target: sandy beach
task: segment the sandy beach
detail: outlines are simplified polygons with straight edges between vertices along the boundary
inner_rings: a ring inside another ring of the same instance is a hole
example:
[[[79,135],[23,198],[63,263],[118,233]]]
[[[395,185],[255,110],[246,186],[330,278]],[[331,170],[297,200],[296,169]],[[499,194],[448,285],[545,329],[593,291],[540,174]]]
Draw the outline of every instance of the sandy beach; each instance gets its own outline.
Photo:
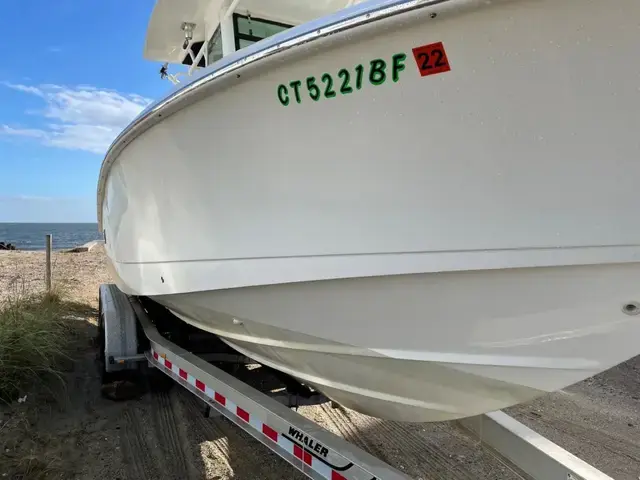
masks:
[[[58,251],[52,252],[52,283],[67,292],[74,300],[83,302],[97,307],[97,289],[100,284],[108,281],[108,275],[106,269],[104,247],[99,246],[90,252],[76,253],[69,253]],[[45,288],[45,253],[41,251],[0,251],[0,302],[12,295],[18,295],[26,293],[42,292]]]
[[[98,285],[108,281],[103,247],[98,247],[89,253],[53,253],[53,281],[74,301],[86,306],[86,314],[77,320],[76,340],[71,362],[65,372],[65,387],[54,392],[29,390],[25,403],[0,406],[0,473],[19,456],[26,456],[33,464],[33,475],[18,478],[129,479],[297,479],[306,478],[256,441],[223,418],[203,418],[204,404],[178,386],[164,393],[147,393],[138,399],[122,402],[112,402],[101,397],[99,376],[95,363],[97,351],[95,344]],[[640,359],[637,358],[568,389],[511,409],[507,412],[616,479],[637,480],[640,476]],[[298,411],[417,479],[516,479],[520,477],[483,445],[469,438],[452,423],[404,424],[377,420],[343,409],[323,405],[302,408]],[[42,291],[44,287],[44,252],[0,252],[0,302],[21,293]]]

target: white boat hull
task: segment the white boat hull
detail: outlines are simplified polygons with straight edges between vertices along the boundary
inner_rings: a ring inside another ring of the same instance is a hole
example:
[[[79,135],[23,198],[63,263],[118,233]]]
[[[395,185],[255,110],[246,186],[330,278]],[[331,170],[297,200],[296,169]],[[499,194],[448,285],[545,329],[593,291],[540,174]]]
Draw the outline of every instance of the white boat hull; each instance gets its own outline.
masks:
[[[300,283],[153,297],[190,324],[217,334],[235,348],[258,361],[285,372],[311,384],[341,404],[369,415],[405,421],[431,421],[448,420],[501,409],[571,385],[637,354],[640,331],[640,316],[627,315],[621,310],[627,298],[637,298],[640,281],[640,266],[633,265],[516,269],[481,272],[461,272]]]
[[[640,43],[640,2],[629,0],[610,2],[562,0],[476,2],[451,0],[299,45],[240,68],[209,83],[192,86],[191,100],[178,108],[161,104],[135,139],[121,141],[107,157],[101,175],[99,209],[114,278],[124,292],[152,296],[194,325],[217,333],[250,356],[314,384],[338,402],[376,416],[417,421],[452,419],[505,407],[583,379],[638,354],[639,317],[623,312],[623,306],[640,300],[640,222],[635,221],[639,208],[640,148],[636,130],[640,122],[640,62],[635,61]],[[446,50],[447,69],[437,66],[433,48]],[[385,81],[371,70],[381,58],[385,63]],[[412,49],[427,45],[430,57],[414,57]],[[338,93],[349,74],[351,90]]]

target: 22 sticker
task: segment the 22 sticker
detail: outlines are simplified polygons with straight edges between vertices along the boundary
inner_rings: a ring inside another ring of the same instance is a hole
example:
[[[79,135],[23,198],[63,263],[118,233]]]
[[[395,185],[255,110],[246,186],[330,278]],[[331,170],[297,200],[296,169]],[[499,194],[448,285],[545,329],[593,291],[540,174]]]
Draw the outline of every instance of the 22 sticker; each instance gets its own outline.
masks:
[[[324,73],[318,77],[310,76],[304,80],[294,80],[286,84],[280,84],[277,88],[277,96],[280,103],[286,107],[294,103],[301,104],[305,98],[316,102],[325,99],[331,99],[341,95],[349,95],[362,89],[365,82],[373,86],[378,86],[383,84],[390,78],[394,84],[400,80],[400,75],[406,68],[405,62],[407,58],[407,53],[395,53],[388,62],[380,58],[372,59],[365,68],[361,63],[352,68],[341,68],[336,75]],[[412,48],[413,56],[421,76],[425,76],[450,71],[450,67],[442,42]]]
[[[414,48],[413,47],[412,52],[420,73],[421,77],[446,72],[451,70],[445,50],[442,42],[438,42]]]

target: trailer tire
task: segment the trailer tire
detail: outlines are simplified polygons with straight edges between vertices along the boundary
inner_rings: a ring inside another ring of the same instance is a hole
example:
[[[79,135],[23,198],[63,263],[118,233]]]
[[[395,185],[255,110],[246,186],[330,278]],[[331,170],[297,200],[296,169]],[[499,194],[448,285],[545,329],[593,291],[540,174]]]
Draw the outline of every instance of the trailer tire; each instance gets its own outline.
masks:
[[[105,398],[115,401],[122,401],[140,397],[144,393],[140,380],[134,371],[120,371],[108,372],[106,369],[106,346],[104,314],[102,299],[100,295],[98,309],[98,325],[97,342],[98,346],[97,363],[99,371],[101,387],[101,395]]]
[[[109,383],[115,379],[113,373],[107,372],[106,369],[106,359],[105,352],[106,344],[104,318],[104,314],[102,302],[102,298],[100,296],[99,301],[98,318],[97,345],[98,347],[97,362],[102,385]]]

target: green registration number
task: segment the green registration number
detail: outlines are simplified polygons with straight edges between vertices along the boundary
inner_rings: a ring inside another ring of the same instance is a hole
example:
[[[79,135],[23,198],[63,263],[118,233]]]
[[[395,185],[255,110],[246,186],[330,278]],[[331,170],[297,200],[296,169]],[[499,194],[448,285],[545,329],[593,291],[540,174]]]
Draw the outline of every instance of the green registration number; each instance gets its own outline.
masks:
[[[401,72],[405,69],[405,61],[408,56],[404,53],[398,53],[392,56],[390,64],[379,58],[370,61],[367,67],[360,64],[350,69],[342,67],[336,74],[324,73],[319,77],[310,76],[303,80],[294,80],[286,84],[280,84],[277,88],[277,96],[280,103],[286,107],[294,102],[299,104],[308,99],[316,102],[322,99],[331,99],[339,95],[349,95],[362,89],[364,81],[375,86],[383,85],[389,77],[394,83],[399,81]]]

